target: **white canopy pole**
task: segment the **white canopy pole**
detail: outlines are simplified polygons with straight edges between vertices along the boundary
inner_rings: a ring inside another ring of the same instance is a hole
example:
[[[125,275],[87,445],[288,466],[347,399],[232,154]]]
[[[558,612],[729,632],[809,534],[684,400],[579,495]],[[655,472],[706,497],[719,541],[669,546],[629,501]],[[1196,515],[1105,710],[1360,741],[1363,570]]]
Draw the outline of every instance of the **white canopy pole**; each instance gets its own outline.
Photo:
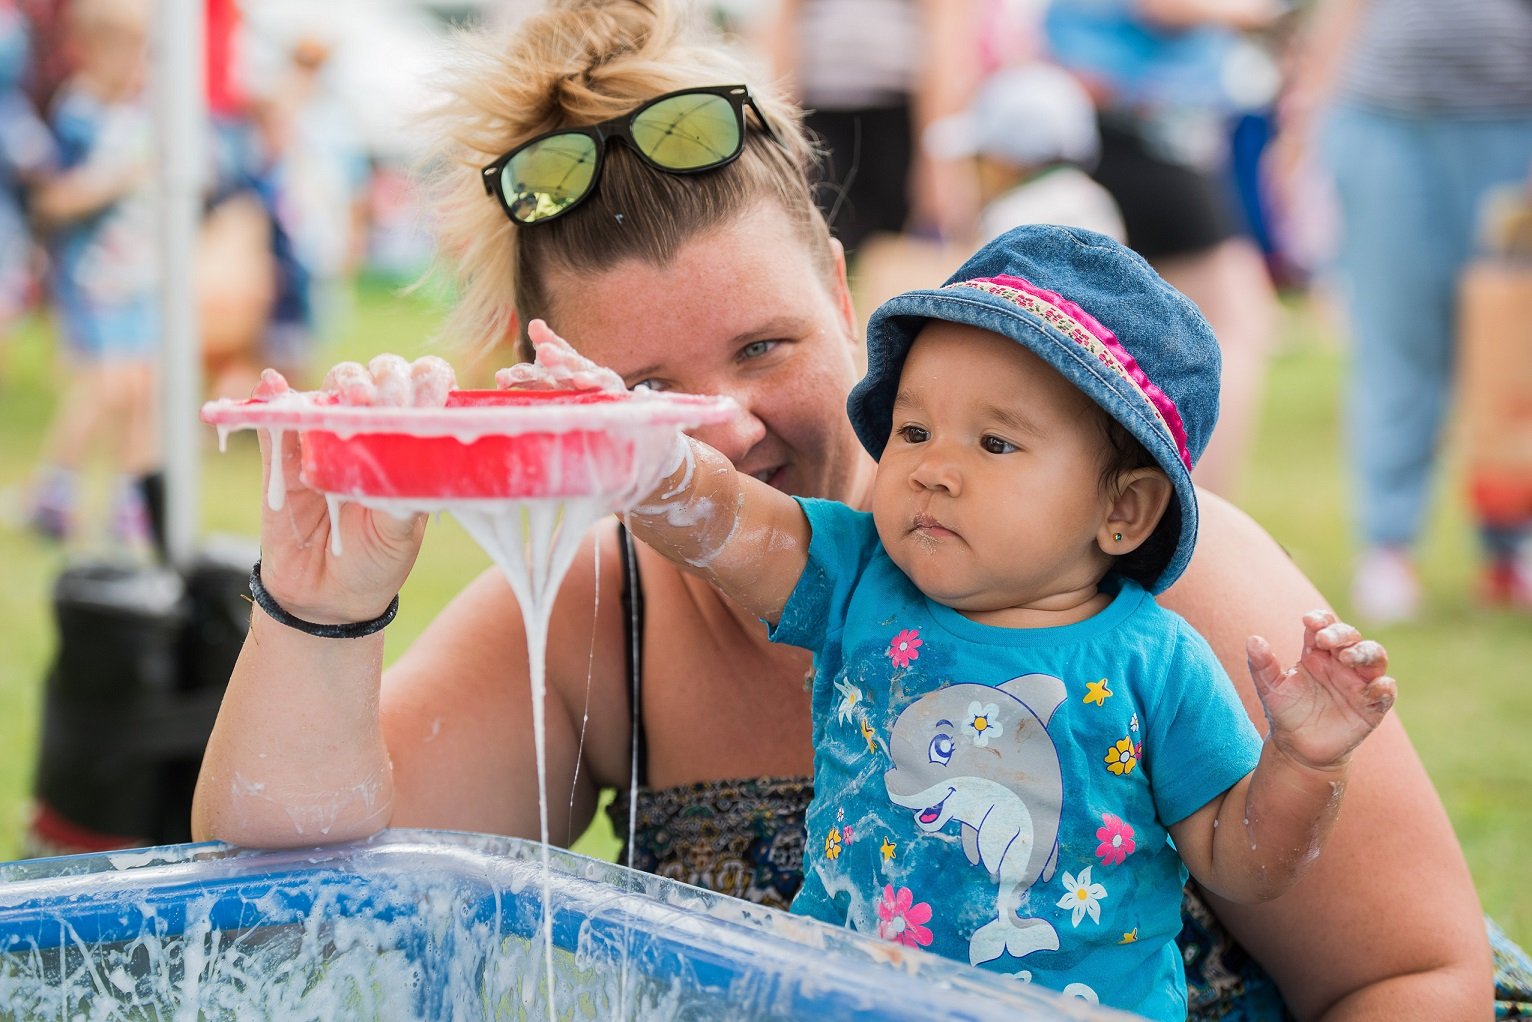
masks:
[[[204,22],[203,0],[156,0],[151,72],[159,155],[157,172],[159,205],[162,341],[161,406],[160,437],[164,472],[167,549],[171,565],[183,569],[190,565],[198,538],[200,424],[196,418],[202,392],[200,328],[198,318],[195,260],[202,201],[204,170],[208,159],[205,141]]]

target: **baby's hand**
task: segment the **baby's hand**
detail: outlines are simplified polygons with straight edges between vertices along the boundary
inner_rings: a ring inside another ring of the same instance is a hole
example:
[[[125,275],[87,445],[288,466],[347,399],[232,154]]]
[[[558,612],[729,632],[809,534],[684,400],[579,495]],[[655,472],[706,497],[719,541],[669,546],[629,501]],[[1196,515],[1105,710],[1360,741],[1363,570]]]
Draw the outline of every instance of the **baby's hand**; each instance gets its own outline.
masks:
[[[1303,653],[1298,664],[1283,672],[1267,642],[1253,635],[1246,645],[1250,671],[1270,725],[1270,741],[1298,763],[1318,769],[1330,769],[1346,763],[1352,750],[1377,727],[1396,699],[1396,681],[1387,675],[1387,652],[1377,641],[1364,640],[1356,628],[1341,622],[1330,611],[1314,611],[1304,616],[1305,636]]]
[[[565,390],[597,390],[626,391],[625,383],[617,373],[582,356],[541,319],[534,319],[528,325],[528,334],[536,353],[534,363],[520,363],[496,372],[496,384],[501,389]]]

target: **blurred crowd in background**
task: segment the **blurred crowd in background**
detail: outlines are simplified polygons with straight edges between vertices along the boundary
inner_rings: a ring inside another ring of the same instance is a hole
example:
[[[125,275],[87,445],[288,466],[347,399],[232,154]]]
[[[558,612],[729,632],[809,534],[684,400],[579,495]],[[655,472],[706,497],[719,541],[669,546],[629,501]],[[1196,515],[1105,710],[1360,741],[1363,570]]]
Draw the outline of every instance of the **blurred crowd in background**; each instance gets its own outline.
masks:
[[[399,283],[414,279],[430,259],[430,244],[410,199],[405,121],[424,93],[423,75],[443,23],[427,9],[272,2],[241,7],[232,0],[206,0],[206,161],[199,171],[204,207],[194,288],[199,312],[204,375],[211,395],[247,394],[261,366],[273,366],[310,386],[317,341],[345,321],[350,282],[362,271]],[[52,325],[61,364],[60,397],[25,502],[28,525],[42,536],[65,542],[82,529],[82,472],[98,458],[114,478],[105,527],[112,541],[129,548],[152,548],[162,500],[155,387],[161,350],[152,66],[154,13],[150,0],[0,0],[0,375],[3,380],[6,339],[24,312],[43,309]]]
[[[1409,619],[1422,602],[1413,562],[1448,413],[1461,321],[1457,291],[1471,263],[1527,259],[1532,118],[1532,9],[1518,0],[957,0],[738,0],[698,4],[698,18],[733,40],[803,104],[825,149],[818,190],[832,228],[847,248],[860,313],[900,289],[937,284],[976,244],[1020,223],[1056,221],[1122,238],[1203,309],[1223,344],[1223,414],[1197,478],[1205,488],[1238,495],[1283,294],[1336,294],[1357,363],[1346,405],[1359,558],[1351,600],[1360,617],[1381,622]],[[358,274],[406,284],[426,271],[433,251],[412,190],[410,117],[431,103],[429,76],[453,23],[517,19],[536,2],[206,0],[208,147],[197,290],[209,393],[245,395],[262,366],[275,366],[299,387],[315,385],[317,343],[341,324]],[[118,542],[153,547],[160,500],[154,397],[159,342],[150,104],[152,0],[0,0],[0,381],[8,334],[23,315],[45,308],[65,367],[60,399],[27,496],[26,521],[38,534],[66,542],[80,527],[79,477],[89,459],[103,458],[116,479],[107,527]],[[1484,546],[1483,599],[1532,607],[1526,535],[1532,516],[1532,440],[1526,425],[1488,419],[1478,430],[1494,450],[1472,491]],[[1346,115],[1343,137],[1324,145],[1323,121]],[[1528,386],[1525,375],[1490,372],[1500,386]],[[1521,302],[1514,280],[1495,302]]]

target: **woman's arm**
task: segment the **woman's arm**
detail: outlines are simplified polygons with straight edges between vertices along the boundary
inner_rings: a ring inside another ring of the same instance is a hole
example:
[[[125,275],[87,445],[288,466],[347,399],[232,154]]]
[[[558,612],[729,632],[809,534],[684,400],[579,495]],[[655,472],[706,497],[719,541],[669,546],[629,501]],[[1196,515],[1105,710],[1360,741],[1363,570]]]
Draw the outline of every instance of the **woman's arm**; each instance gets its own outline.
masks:
[[[1138,10],[1146,20],[1164,29],[1184,29],[1207,25],[1215,25],[1239,31],[1256,31],[1267,27],[1291,8],[1284,0],[1139,0]]]
[[[1351,1020],[1419,1018],[1480,1021],[1491,1016],[1493,979],[1481,908],[1460,848],[1440,802],[1395,713],[1357,749],[1351,760],[1345,803],[1324,851],[1298,886],[1273,902],[1244,906],[1209,898],[1221,921],[1275,978],[1290,1008],[1299,1019]],[[1235,683],[1249,715],[1262,727],[1265,719],[1245,665],[1248,635],[1270,636],[1279,661],[1296,662],[1301,650],[1290,623],[1325,601],[1269,534],[1227,502],[1203,490],[1198,549],[1187,572],[1160,600],[1204,634]]]
[[[1303,170],[1317,144],[1316,133],[1323,111],[1330,106],[1339,85],[1342,72],[1359,35],[1373,0],[1316,0],[1284,50],[1285,79],[1277,107],[1279,131],[1263,160],[1269,171],[1274,198],[1286,207],[1298,209],[1311,200],[1311,185]]]
[[[922,144],[931,125],[943,118],[959,114],[968,107],[980,84],[982,68],[975,56],[979,51],[982,31],[981,7],[972,0],[923,0],[918,4],[923,52],[912,92],[911,217],[910,227],[930,233],[946,241],[968,244],[975,241],[981,197],[970,159],[935,155]]]
[[[518,606],[501,576],[489,571],[462,594],[382,678],[384,632],[359,639],[321,639],[281,625],[256,609],[204,757],[193,807],[193,836],[258,847],[302,846],[367,836],[387,826],[434,826],[531,836],[539,833],[526,644]],[[608,527],[583,547],[555,604],[549,639],[547,724],[551,838],[562,842],[588,823],[596,799],[592,771],[608,778],[624,776],[627,761],[605,763],[600,756],[626,747],[626,713],[593,714],[583,759],[590,764],[575,787],[579,720],[587,694],[593,707],[621,704],[623,695],[620,599],[595,600],[596,591],[617,594],[619,573],[613,529]],[[424,520],[401,522],[348,504],[341,514],[344,553],[330,556],[323,499],[299,482],[297,437],[285,440],[288,489],[282,510],[263,510],[263,574],[268,590],[290,613],[315,622],[357,620],[375,616],[399,588],[415,557]]]
[[[1339,78],[1360,33],[1372,0],[1317,0],[1310,8],[1289,47],[1289,67],[1280,109],[1283,129],[1306,130],[1313,111],[1329,102],[1337,86]]]
[[[385,636],[380,632],[360,638],[319,638],[278,622],[253,606],[250,629],[228,685],[204,755],[192,809],[192,835],[253,846],[291,846],[343,840],[373,833],[388,824],[393,799],[392,774],[379,727],[378,692]],[[372,620],[383,613],[413,566],[426,525],[423,515],[400,520],[350,504],[332,521],[322,496],[301,483],[301,441],[289,431],[274,453],[268,431],[258,431],[263,461],[262,495],[268,495],[272,458],[281,458],[283,491],[261,502],[262,580],[269,595],[289,614],[306,621],[331,624]],[[333,521],[343,530],[345,555],[336,556],[329,546]]]
[[[32,212],[44,227],[54,228],[85,217],[117,202],[141,186],[145,176],[143,169],[135,167],[121,168],[119,174],[103,173],[101,168],[87,164],[60,173],[56,176],[42,181],[35,186],[31,199]]]
[[[802,14],[803,0],[778,0],[775,15],[768,21],[763,43],[773,80],[797,101],[802,101],[802,95],[798,87],[797,76],[800,51],[798,39],[799,30],[798,21]]]

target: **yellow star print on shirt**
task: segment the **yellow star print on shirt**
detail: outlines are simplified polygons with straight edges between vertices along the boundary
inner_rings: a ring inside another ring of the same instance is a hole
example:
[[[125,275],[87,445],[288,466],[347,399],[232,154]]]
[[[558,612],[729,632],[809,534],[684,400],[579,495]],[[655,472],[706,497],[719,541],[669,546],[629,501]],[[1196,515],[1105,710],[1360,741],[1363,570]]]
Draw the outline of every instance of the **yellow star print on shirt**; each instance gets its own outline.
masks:
[[[1122,944],[1129,944],[1137,941],[1137,926],[1132,930],[1124,933],[1121,940],[1117,943]]]
[[[869,752],[876,752],[876,748],[875,733],[866,720],[862,720],[860,726],[861,734],[867,742],[869,748]]]
[[[896,845],[886,836],[880,848],[882,857],[885,862],[889,861],[894,857],[896,849]]]
[[[1108,686],[1108,679],[1103,678],[1098,681],[1087,683],[1087,693],[1081,700],[1087,704],[1093,702],[1099,706],[1103,706],[1105,699],[1113,695]]]

